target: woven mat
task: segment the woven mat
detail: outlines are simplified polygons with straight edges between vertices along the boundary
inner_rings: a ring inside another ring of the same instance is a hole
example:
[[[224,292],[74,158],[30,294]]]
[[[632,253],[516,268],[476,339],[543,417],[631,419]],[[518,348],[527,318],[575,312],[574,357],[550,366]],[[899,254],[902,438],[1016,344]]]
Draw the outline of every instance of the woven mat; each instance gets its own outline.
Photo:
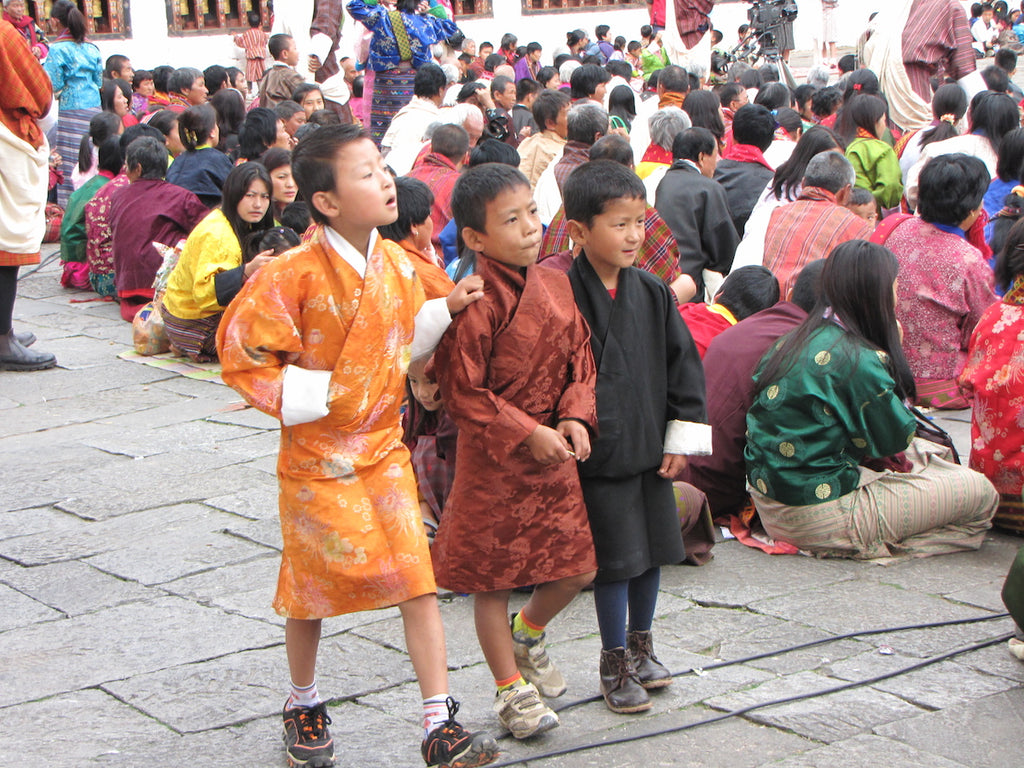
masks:
[[[221,365],[215,362],[205,363],[197,363],[183,357],[178,357],[169,353],[147,356],[141,355],[132,349],[117,355],[120,359],[143,364],[182,375],[187,378],[220,384],[224,384],[220,376],[221,370]]]

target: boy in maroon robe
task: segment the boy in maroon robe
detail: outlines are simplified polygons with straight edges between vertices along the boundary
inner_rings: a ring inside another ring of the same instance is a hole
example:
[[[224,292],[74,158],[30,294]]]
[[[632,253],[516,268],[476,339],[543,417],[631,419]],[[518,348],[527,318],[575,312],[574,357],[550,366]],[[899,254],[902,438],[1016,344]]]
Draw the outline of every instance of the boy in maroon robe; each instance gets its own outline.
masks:
[[[596,574],[596,558],[575,461],[587,460],[596,416],[595,391],[596,373],[586,324],[578,311],[568,279],[563,273],[535,266],[543,232],[526,176],[510,166],[485,163],[464,173],[453,191],[452,208],[466,246],[479,254],[476,271],[484,280],[485,296],[454,320],[434,355],[436,375],[446,407],[459,428],[455,478],[432,550],[437,583],[457,592],[473,593],[477,637],[496,683],[495,713],[516,738],[525,738],[557,726],[559,717],[540,698],[562,695],[566,682],[547,657],[544,628]],[[537,585],[529,601],[508,625],[508,602],[512,588]]]

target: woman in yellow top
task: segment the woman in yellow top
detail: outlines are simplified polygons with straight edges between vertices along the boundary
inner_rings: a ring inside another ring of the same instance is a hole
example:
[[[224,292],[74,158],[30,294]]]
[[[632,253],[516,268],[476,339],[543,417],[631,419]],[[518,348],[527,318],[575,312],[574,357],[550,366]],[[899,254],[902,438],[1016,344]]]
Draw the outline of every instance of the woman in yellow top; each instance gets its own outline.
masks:
[[[241,288],[246,279],[273,257],[273,251],[262,252],[249,261],[243,263],[242,244],[250,233],[273,227],[271,196],[272,182],[266,169],[259,163],[248,162],[234,168],[225,180],[221,206],[210,212],[189,235],[179,260],[168,279],[167,289],[162,299],[161,312],[168,336],[174,348],[198,362],[217,360],[215,337],[223,311]]]

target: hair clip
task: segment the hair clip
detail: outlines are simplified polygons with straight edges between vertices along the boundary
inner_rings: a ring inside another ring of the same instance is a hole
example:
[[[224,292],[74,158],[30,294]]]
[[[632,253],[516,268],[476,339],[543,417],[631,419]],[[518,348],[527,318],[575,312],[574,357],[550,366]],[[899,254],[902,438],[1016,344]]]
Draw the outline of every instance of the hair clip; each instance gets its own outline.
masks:
[[[852,87],[854,91],[858,91],[862,90],[863,85],[859,83],[855,83]]]
[[[947,113],[940,116],[940,121],[949,123],[950,125],[954,125],[956,121],[956,116],[951,113]]]

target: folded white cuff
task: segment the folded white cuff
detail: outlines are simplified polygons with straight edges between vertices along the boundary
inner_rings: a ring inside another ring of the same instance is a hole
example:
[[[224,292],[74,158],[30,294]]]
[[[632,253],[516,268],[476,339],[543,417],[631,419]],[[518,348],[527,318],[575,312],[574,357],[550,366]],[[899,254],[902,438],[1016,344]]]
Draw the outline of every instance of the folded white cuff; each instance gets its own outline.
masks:
[[[326,62],[327,57],[334,43],[328,35],[321,33],[317,33],[311,37],[310,44],[309,53],[317,57],[322,65]]]
[[[414,336],[411,346],[411,360],[417,360],[428,357],[433,353],[445,331],[451,323],[452,319],[447,306],[447,298],[437,298],[425,302],[415,317]]]
[[[281,413],[282,423],[287,426],[311,422],[326,416],[329,412],[328,401],[329,389],[332,371],[304,369],[294,365],[286,365],[284,372],[283,379]]]
[[[668,454],[689,455],[712,455],[712,434],[711,425],[677,420],[668,421],[665,436],[663,452]]]

